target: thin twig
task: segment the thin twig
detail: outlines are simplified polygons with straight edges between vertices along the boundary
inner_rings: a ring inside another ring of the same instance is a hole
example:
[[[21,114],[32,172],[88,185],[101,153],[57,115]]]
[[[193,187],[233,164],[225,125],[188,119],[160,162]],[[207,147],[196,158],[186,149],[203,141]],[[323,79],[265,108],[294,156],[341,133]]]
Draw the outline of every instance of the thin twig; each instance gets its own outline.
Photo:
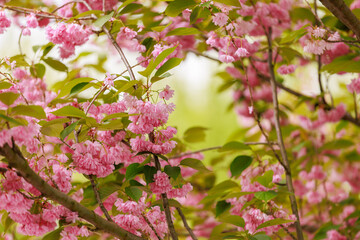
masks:
[[[354,103],[354,107],[355,119],[358,120],[358,114],[357,107],[356,94],[354,90],[353,95]]]
[[[166,193],[162,193],[161,196],[165,213],[167,223],[170,234],[173,240],[178,240],[178,237],[172,220],[168,198]],[[159,157],[154,154],[153,155],[156,169],[161,171],[161,166],[158,158]]]
[[[155,234],[159,240],[163,240],[162,239],[157,232],[153,225],[145,215],[143,212],[142,216],[146,222],[150,227]]]
[[[288,190],[291,194],[289,195],[292,211],[295,216],[297,220],[296,220],[295,224],[297,235],[298,240],[303,240],[303,233],[301,228],[300,221],[296,199],[294,193],[294,188],[292,182],[291,167],[287,155],[286,150],[283,139],[282,134],[279,117],[279,105],[277,95],[277,89],[275,77],[274,68],[272,61],[272,30],[270,27],[267,36],[266,34],[268,45],[268,63],[270,75],[270,80],[272,92],[273,101],[274,109],[274,118],[276,134],[277,136],[283,163],[285,164],[287,170],[286,172],[286,182]]]
[[[104,214],[107,220],[111,222],[113,222],[113,221],[107,210],[103,204],[98,190],[94,179],[94,176],[91,175],[89,176],[90,180],[95,196],[100,208]]]
[[[197,240],[197,238],[192,230],[188,224],[185,216],[182,211],[179,207],[176,207],[177,210],[183,222],[185,228],[186,228],[190,235],[193,240]]]
[[[295,236],[283,225],[282,224],[280,225],[283,230],[294,240],[297,240]]]
[[[201,149],[191,152],[189,152],[174,156],[168,159],[173,159],[182,157],[198,153],[203,152],[214,150],[220,149],[224,147],[222,146],[216,146],[212,147]],[[271,142],[272,141],[268,142],[245,142],[242,144],[249,145],[277,145],[277,143],[275,142]]]

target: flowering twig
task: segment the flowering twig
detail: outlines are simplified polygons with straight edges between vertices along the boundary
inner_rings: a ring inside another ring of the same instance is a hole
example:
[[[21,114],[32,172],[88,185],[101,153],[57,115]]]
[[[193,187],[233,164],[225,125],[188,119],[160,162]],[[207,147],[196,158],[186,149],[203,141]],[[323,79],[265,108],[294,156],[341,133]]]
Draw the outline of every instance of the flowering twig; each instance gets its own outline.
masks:
[[[268,44],[268,62],[270,77],[270,82],[272,91],[272,95],[274,108],[274,118],[276,133],[278,140],[280,151],[282,157],[282,161],[286,167],[288,171],[285,171],[286,175],[286,182],[288,190],[291,194],[289,195],[292,211],[296,218],[295,224],[297,235],[298,240],[303,240],[303,233],[301,228],[300,221],[296,199],[294,193],[294,188],[292,182],[291,167],[287,155],[286,150],[283,139],[282,134],[279,117],[279,105],[277,95],[277,87],[275,77],[274,68],[272,60],[273,55],[272,50],[272,39],[271,41],[272,34],[272,30],[270,27],[266,35]]]
[[[24,179],[32,185],[38,190],[46,197],[56,202],[69,209],[70,211],[78,213],[78,216],[91,223],[97,228],[102,230],[112,235],[121,239],[132,240],[146,240],[143,238],[135,235],[118,226],[118,225],[103,218],[96,214],[95,212],[88,209],[67,195],[51,186],[46,182],[37,174],[30,168],[27,161],[17,147],[11,148],[7,143],[2,147],[0,147],[0,154],[5,156],[8,161],[10,166],[18,171]]]
[[[162,240],[162,239],[157,232],[153,225],[145,215],[143,212],[142,216],[146,222],[150,227],[155,234],[157,236],[158,240]]]

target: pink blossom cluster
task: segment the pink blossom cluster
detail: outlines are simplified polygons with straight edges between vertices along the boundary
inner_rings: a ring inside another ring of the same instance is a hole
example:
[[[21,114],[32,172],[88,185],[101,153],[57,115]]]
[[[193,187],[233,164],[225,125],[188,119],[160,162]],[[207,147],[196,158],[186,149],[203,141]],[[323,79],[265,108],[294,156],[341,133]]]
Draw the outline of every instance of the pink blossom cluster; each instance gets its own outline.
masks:
[[[6,28],[9,28],[11,24],[11,23],[10,19],[7,18],[5,13],[6,12],[2,10],[1,12],[0,10],[0,34],[4,33]]]
[[[193,189],[192,184],[188,183],[184,185],[180,188],[173,188],[173,187],[170,182],[169,176],[166,173],[159,171],[154,175],[154,182],[149,184],[150,186],[151,191],[155,194],[161,194],[166,193],[169,198],[180,198],[185,196],[189,192]]]
[[[141,237],[141,233],[145,233],[150,235],[152,239],[158,239],[156,235],[147,222],[148,220],[152,225],[156,232],[160,237],[164,237],[168,230],[166,221],[165,212],[161,211],[160,207],[156,206],[149,208],[149,204],[145,202],[145,195],[138,202],[132,201],[123,201],[122,199],[118,199],[115,203],[117,210],[122,214],[119,214],[114,217],[114,221],[120,226],[129,231]]]
[[[296,66],[292,64],[290,65],[281,65],[277,70],[278,73],[284,75],[293,73],[295,71],[296,67]]]
[[[81,173],[89,175],[95,175],[99,177],[104,177],[110,174],[114,169],[114,164],[120,163],[120,159],[118,159],[116,155],[107,154],[106,149],[98,142],[92,142],[88,140],[82,143],[77,143],[72,146],[75,150],[73,152],[73,163],[77,170]]]
[[[46,33],[49,40],[55,44],[60,44],[60,54],[61,58],[67,58],[74,54],[76,46],[82,45],[88,41],[89,37],[92,33],[90,29],[82,26],[78,24],[66,24],[61,22],[54,26],[46,26]]]
[[[360,92],[360,78],[354,78],[356,79],[352,79],[350,84],[347,85],[347,88],[349,92],[359,94]]]
[[[158,103],[154,104],[148,101],[144,101],[136,99],[136,98],[129,95],[126,95],[124,99],[126,105],[128,109],[128,113],[133,115],[128,118],[133,122],[129,124],[128,129],[133,132],[137,134],[148,134],[152,132],[155,128],[161,126],[167,122],[169,115],[174,109],[174,104],[171,103],[167,105],[162,103]]]
[[[177,131],[175,128],[171,127],[167,127],[166,129],[155,132],[155,138],[153,142],[151,141],[147,141],[144,136],[141,137],[137,136],[137,137],[130,140],[130,144],[133,150],[137,152],[141,152],[146,151],[151,152],[157,154],[169,154],[176,145],[176,141],[169,141],[174,135]]]
[[[136,32],[128,27],[122,27],[117,35],[116,40],[120,47],[123,47],[132,51],[140,52],[144,52],[146,51],[146,47],[144,45],[140,44],[138,40],[135,37],[137,36],[137,32]]]
[[[86,226],[83,226],[79,228],[78,226],[66,226],[62,232],[61,230],[60,237],[61,235],[61,240],[74,240],[78,239],[78,236],[84,237],[88,237],[90,234],[90,233]]]

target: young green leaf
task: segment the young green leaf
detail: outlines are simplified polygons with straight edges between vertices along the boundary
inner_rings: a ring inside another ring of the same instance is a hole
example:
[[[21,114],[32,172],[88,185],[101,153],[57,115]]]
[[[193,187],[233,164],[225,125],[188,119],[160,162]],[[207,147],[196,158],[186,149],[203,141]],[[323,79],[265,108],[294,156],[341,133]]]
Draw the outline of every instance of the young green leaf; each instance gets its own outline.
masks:
[[[224,216],[220,218],[219,217],[219,221],[226,223],[229,223],[239,227],[243,227],[245,226],[245,222],[243,218],[239,216],[235,215],[226,215],[228,216]]]
[[[231,204],[227,202],[224,200],[222,201],[218,201],[215,208],[216,217],[217,217],[223,213],[227,210],[231,208]]]
[[[42,107],[37,105],[19,105],[12,108],[11,109],[11,114],[16,115],[23,115],[33,117],[38,119],[42,119],[46,118],[46,115]]]
[[[199,34],[200,32],[199,30],[195,28],[181,27],[182,28],[177,28],[168,32],[166,35],[167,36],[171,36],[176,35],[174,36],[188,35],[192,35]]]
[[[183,59],[179,58],[171,58],[163,64],[156,72],[154,76],[157,77],[161,76],[164,73],[173,68],[177,66],[181,63]]]
[[[50,57],[43,59],[42,60],[52,68],[58,71],[68,72],[66,71],[68,71],[68,67],[61,62],[57,60]]]
[[[256,192],[254,195],[257,199],[262,200],[266,202],[274,198],[278,195],[275,191],[269,190],[271,191],[264,191]]]
[[[170,17],[175,17],[179,15],[182,11],[188,8],[190,9],[197,4],[196,3],[194,0],[176,0],[171,2],[170,2],[168,6],[165,11],[165,14]]]
[[[127,167],[125,176],[126,180],[130,180],[140,173],[142,172],[144,167],[142,165],[141,167],[139,163],[135,163],[131,164]]]
[[[294,222],[294,220],[285,219],[281,219],[278,218],[274,219],[273,219],[265,222],[261,224],[256,228],[259,229],[271,226],[283,224],[287,223]]]
[[[94,26],[100,28],[107,22],[111,19],[114,13],[115,12],[110,12],[112,13],[99,17],[93,24]]]
[[[225,144],[222,148],[218,150],[219,152],[230,151],[236,151],[247,150],[251,150],[251,148],[247,145],[243,143],[235,141],[231,141],[233,142],[229,142]]]
[[[206,136],[205,132],[207,129],[208,128],[200,127],[191,127],[185,131],[184,136],[183,135],[184,140],[191,143],[204,141]]]
[[[240,175],[245,169],[251,165],[253,159],[252,158],[252,157],[244,155],[240,155],[235,158],[230,165],[230,169],[232,176],[232,177],[236,177]]]
[[[164,168],[165,173],[169,176],[175,180],[176,180],[179,175],[181,171],[180,167],[173,166],[175,167],[168,165],[167,164]]]
[[[211,172],[210,171],[210,170],[206,168],[202,162],[203,161],[197,160],[199,159],[189,158],[185,158],[187,159],[183,159],[180,163],[180,165],[190,167],[199,171]]]
[[[66,137],[74,131],[79,122],[80,121],[77,121],[73,123],[66,127],[60,134],[60,138],[64,140]]]
[[[12,105],[15,101],[16,100],[17,100],[20,95],[20,94],[15,93],[11,92],[2,92],[4,93],[0,93],[0,101],[4,103],[4,104],[8,106]]]
[[[135,186],[129,186],[131,187],[126,187],[125,189],[125,193],[134,200],[137,201],[141,198],[142,194],[142,190],[139,188]]]
[[[56,116],[67,116],[71,117],[84,118],[86,117],[85,113],[81,110],[72,106],[65,106],[53,112],[50,112]]]

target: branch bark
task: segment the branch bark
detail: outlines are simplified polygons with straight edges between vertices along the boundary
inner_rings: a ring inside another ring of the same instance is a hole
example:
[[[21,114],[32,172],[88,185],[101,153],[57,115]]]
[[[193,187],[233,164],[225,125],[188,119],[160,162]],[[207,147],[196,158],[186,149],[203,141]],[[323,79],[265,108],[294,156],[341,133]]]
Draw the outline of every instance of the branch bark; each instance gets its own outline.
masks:
[[[360,23],[359,19],[355,16],[343,0],[320,0],[321,3],[331,12],[345,25],[356,34],[357,39],[360,39]]]
[[[198,240],[196,236],[189,225],[188,224],[186,218],[181,209],[181,208],[178,207],[176,208],[183,222],[185,228],[186,228],[190,235],[193,240]]]
[[[178,238],[171,216],[169,201],[168,200],[167,195],[166,193],[162,193],[161,196],[166,217],[167,224],[170,232],[170,234],[173,240],[178,240]],[[157,169],[157,170],[161,170],[161,166],[158,158],[159,157],[154,154],[153,157],[154,157],[155,165]]]
[[[291,167],[287,155],[283,139],[282,134],[279,117],[279,106],[277,94],[277,89],[275,77],[274,68],[272,60],[273,59],[272,44],[272,31],[270,27],[267,34],[268,48],[269,46],[268,55],[268,63],[270,75],[270,80],[272,92],[273,101],[274,109],[274,118],[276,133],[280,149],[282,160],[286,168],[285,170],[286,176],[286,182],[288,190],[291,194],[289,195],[292,211],[296,217],[295,228],[296,226],[297,238],[299,240],[303,240],[303,233],[301,228],[300,221],[296,199],[294,193],[294,188],[292,182]]]
[[[97,228],[102,230],[112,235],[121,239],[132,240],[145,240],[145,238],[139,237],[127,231],[120,227],[116,224],[108,221],[96,214],[95,212],[88,209],[67,195],[56,189],[52,187],[30,168],[26,160],[21,153],[19,149],[15,147],[11,148],[7,143],[2,147],[0,147],[0,154],[6,157],[9,163],[9,166],[17,170],[25,180],[31,184],[37,189],[46,197],[62,205],[70,210],[70,211],[77,212],[79,217],[87,221],[92,224]]]

